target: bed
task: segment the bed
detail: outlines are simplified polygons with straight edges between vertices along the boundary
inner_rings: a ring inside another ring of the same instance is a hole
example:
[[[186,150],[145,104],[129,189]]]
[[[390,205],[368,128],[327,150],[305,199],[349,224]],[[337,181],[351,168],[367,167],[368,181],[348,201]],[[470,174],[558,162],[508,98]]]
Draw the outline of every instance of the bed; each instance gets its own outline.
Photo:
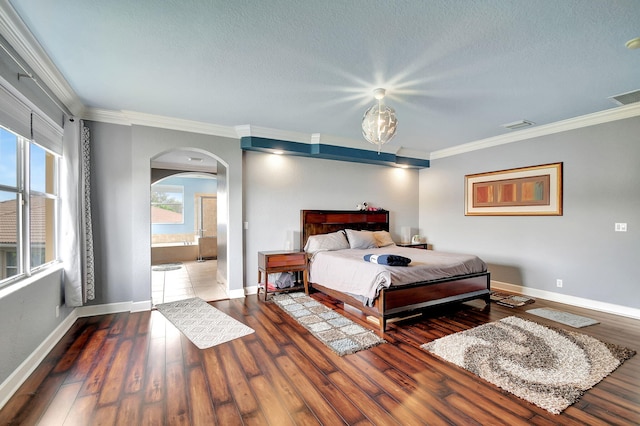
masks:
[[[490,303],[490,274],[486,269],[486,264],[476,256],[451,254],[455,258],[443,260],[441,252],[396,246],[389,238],[389,211],[301,210],[301,248],[307,249],[308,267],[308,280],[305,284],[305,292],[319,291],[358,309],[379,321],[379,331],[381,335],[385,333],[389,318],[406,316],[430,308],[482,298],[486,304]],[[412,260],[408,267],[382,265],[364,260],[365,255],[380,255],[384,253]],[[373,283],[364,277],[365,291],[355,284],[362,276],[376,277]],[[376,247],[366,241],[372,233],[376,238]],[[347,245],[341,238],[341,234],[347,241]],[[352,239],[350,244],[347,232]]]

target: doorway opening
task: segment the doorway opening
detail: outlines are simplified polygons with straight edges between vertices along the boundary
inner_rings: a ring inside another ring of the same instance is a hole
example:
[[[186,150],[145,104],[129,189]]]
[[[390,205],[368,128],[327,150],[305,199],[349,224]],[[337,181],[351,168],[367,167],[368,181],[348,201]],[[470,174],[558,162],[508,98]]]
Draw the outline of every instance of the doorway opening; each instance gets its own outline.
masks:
[[[153,160],[151,170],[151,265],[152,305],[197,297],[207,301],[228,299],[228,292],[224,280],[219,279],[218,246],[226,247],[226,242],[218,244],[218,175],[211,167],[187,167],[195,170],[187,170],[185,165],[174,164],[173,168],[168,168],[167,158],[183,158],[185,150],[175,152],[165,153]],[[199,158],[203,157],[202,153],[198,152]],[[209,163],[217,161],[209,159]]]

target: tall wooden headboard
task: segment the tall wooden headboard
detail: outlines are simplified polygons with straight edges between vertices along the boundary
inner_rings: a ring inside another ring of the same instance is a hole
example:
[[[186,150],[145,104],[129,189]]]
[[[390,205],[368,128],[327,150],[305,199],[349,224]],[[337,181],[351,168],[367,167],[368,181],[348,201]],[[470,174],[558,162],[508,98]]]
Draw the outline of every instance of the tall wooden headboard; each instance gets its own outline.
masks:
[[[384,210],[376,211],[359,211],[337,210],[301,210],[301,231],[300,235],[301,241],[300,249],[304,248],[307,240],[309,236],[334,232],[345,229],[364,230],[376,231],[381,230],[389,231],[389,211]]]

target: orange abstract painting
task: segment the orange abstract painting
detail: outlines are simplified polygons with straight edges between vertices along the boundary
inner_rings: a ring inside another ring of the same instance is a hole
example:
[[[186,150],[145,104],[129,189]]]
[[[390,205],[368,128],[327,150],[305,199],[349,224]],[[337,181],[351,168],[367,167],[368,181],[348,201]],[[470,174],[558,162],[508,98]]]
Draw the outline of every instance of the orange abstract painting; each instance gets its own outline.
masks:
[[[538,166],[465,176],[466,186],[465,215],[521,215],[530,214],[561,215],[562,197],[562,162],[550,165]]]

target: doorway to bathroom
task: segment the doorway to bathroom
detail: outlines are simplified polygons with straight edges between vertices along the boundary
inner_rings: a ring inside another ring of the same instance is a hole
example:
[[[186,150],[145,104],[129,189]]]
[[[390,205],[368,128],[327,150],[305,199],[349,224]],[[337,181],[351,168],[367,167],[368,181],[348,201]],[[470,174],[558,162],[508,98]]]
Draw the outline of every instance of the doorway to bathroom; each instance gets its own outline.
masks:
[[[195,297],[199,297],[206,301],[228,299],[227,286],[218,280],[218,199],[217,174],[211,171],[211,167],[201,167],[205,171],[169,169],[166,164],[156,161],[152,163],[151,207],[151,267],[152,305]]]

